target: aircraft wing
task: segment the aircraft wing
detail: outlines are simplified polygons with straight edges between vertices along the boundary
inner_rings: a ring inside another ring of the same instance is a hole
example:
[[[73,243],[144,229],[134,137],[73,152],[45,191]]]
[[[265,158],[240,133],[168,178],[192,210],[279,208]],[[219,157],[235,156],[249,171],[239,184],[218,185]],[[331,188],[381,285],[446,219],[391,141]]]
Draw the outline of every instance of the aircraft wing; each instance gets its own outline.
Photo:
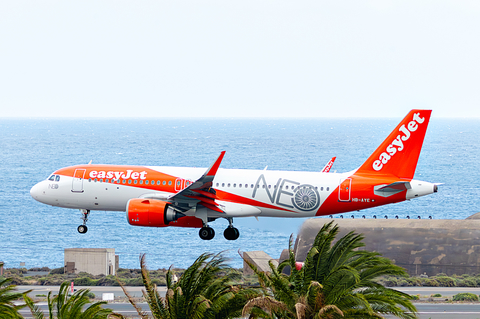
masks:
[[[203,205],[204,207],[209,208],[218,212],[223,212],[215,201],[216,197],[216,192],[212,187],[214,178],[222,161],[226,151],[222,151],[220,155],[201,177],[193,183],[179,192],[168,197],[168,201],[172,202],[176,208],[182,209],[183,206],[187,205],[189,206],[197,204]]]

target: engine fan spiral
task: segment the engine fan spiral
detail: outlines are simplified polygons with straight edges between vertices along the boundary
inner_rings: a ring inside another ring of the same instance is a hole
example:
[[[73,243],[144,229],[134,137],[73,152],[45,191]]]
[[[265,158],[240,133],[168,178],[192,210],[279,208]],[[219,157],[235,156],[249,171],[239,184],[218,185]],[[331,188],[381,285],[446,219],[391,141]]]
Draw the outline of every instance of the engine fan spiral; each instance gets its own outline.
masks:
[[[319,207],[320,201],[320,197],[317,190],[311,185],[304,184],[296,187],[294,199],[293,197],[292,201],[294,206],[298,209],[302,211],[310,211],[315,209]]]

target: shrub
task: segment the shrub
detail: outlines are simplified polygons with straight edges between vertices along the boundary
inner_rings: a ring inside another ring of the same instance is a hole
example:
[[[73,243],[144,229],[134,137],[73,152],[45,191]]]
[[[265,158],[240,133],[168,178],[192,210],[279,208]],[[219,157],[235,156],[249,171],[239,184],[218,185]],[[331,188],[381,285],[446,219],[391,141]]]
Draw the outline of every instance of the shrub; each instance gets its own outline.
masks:
[[[51,270],[49,274],[52,275],[60,274],[64,274],[64,268],[62,267],[58,268],[56,268]]]
[[[475,279],[471,278],[467,278],[463,280],[459,280],[457,283],[457,286],[462,287],[476,287],[477,285],[477,283]]]
[[[479,301],[478,295],[471,293],[460,293],[453,296],[453,301]]]
[[[60,285],[65,281],[64,278],[62,278],[58,276],[49,276],[45,277],[42,277],[38,279],[38,284],[41,285]]]
[[[138,277],[134,278],[132,278],[125,280],[125,285],[128,286],[143,286],[143,282],[142,278]]]
[[[438,281],[434,279],[428,278],[427,278],[423,281],[423,285],[425,286],[432,287],[436,287],[440,286]]]
[[[93,299],[95,299],[96,296],[95,295],[93,292],[90,291],[85,294],[88,298]]]
[[[440,286],[445,287],[454,287],[456,286],[456,282],[455,279],[452,278],[447,276],[436,276],[435,279],[439,284]]]
[[[409,286],[421,286],[422,284],[420,279],[416,277],[409,277],[411,278],[406,278],[406,280],[409,284]]]
[[[404,286],[409,286],[409,282],[407,280],[403,279],[402,279],[398,281],[397,286],[406,287]]]
[[[442,297],[442,295],[438,293],[434,294],[432,294],[431,297],[438,298],[438,297]]]
[[[385,285],[383,286],[390,287],[394,287],[398,285],[398,282],[396,278],[394,277],[389,277],[387,278],[386,278],[383,284]]]
[[[109,275],[107,276],[106,276],[97,280],[96,285],[99,286],[119,286],[119,285],[115,277],[116,276]]]
[[[44,272],[49,272],[50,270],[50,268],[48,267],[32,267],[34,268],[30,268],[28,271]]]
[[[411,300],[419,300],[419,298],[420,300],[419,295],[411,295]]]
[[[82,277],[78,278],[75,278],[73,281],[75,285],[82,286],[96,286],[97,282],[97,280],[95,280],[89,277]]]

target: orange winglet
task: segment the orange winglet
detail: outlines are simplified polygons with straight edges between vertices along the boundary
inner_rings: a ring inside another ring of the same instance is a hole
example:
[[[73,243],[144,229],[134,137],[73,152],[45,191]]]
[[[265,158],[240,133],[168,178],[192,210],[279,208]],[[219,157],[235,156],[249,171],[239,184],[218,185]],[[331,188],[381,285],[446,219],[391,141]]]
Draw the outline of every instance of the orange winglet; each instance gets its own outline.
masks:
[[[214,162],[205,175],[206,176],[215,176],[215,175],[217,172],[221,162],[222,162],[224,156],[226,151],[222,151],[220,155],[215,162]]]

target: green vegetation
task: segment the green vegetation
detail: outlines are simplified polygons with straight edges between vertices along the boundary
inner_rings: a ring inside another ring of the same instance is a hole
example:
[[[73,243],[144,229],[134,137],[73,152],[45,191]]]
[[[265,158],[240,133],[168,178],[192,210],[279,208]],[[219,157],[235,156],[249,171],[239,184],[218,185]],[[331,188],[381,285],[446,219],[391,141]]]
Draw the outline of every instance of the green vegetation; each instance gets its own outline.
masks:
[[[100,307],[108,302],[101,301],[90,304],[89,294],[91,294],[88,289],[80,289],[70,296],[68,293],[69,287],[69,282],[61,283],[59,294],[53,297],[50,291],[48,295],[47,300],[49,313],[47,318],[52,319],[105,319],[112,313],[111,309],[104,308]],[[41,319],[46,318],[44,314],[28,295],[25,293],[23,296],[27,305],[30,309],[33,317],[37,319]]]
[[[257,275],[262,287],[262,295],[249,301],[244,308],[243,316],[250,314],[253,318],[339,318],[343,317],[374,318],[392,315],[402,318],[415,318],[416,308],[411,302],[411,297],[407,294],[383,286],[377,283],[376,279],[381,276],[390,275],[402,276],[406,274],[403,268],[395,265],[388,259],[382,257],[377,253],[357,249],[365,246],[362,241],[364,236],[351,232],[334,242],[339,231],[338,225],[334,225],[332,221],[322,227],[317,235],[302,267],[297,271],[295,257],[292,248],[292,240],[290,240],[290,258],[276,267],[270,262],[270,272],[262,272],[249,263],[249,265]],[[281,273],[286,266],[290,266],[290,276]]]
[[[408,277],[386,276],[381,278],[379,282],[383,285],[388,287],[403,286],[412,286],[435,287],[480,287],[480,275],[456,275],[448,276],[442,273],[435,276],[431,276],[427,278],[419,277]]]
[[[420,300],[420,295],[409,295],[387,287],[398,286],[415,286],[480,287],[480,276],[439,274],[435,276],[408,277],[403,269],[377,253],[364,250],[363,236],[352,232],[338,239],[339,227],[330,222],[319,231],[303,265],[299,267],[292,248],[292,237],[289,246],[289,258],[276,266],[270,261],[270,271],[264,272],[247,262],[256,275],[244,278],[239,270],[228,266],[221,254],[215,255],[204,253],[187,269],[162,269],[147,271],[144,254],[140,259],[140,269],[118,269],[117,276],[94,276],[88,273],[64,274],[63,267],[51,270],[47,268],[25,269],[6,269],[5,274],[9,279],[0,278],[0,318],[22,318],[18,310],[27,306],[35,319],[91,318],[96,319],[125,317],[101,306],[108,302],[94,302],[95,295],[87,289],[80,289],[70,296],[68,292],[71,281],[77,286],[120,285],[128,299],[142,319],[150,318],[137,304],[143,300],[136,300],[129,295],[125,286],[141,285],[145,287],[144,301],[148,303],[153,319],[194,318],[237,318],[241,317],[277,319],[344,318],[378,318],[387,315],[402,318],[415,318],[417,312],[411,300]],[[59,294],[53,297],[51,291],[45,298],[48,306],[47,317],[28,295],[29,291],[22,294],[14,292],[17,281],[23,284],[43,284],[60,285]],[[469,293],[461,293],[454,296],[452,301],[479,302],[479,296]],[[167,292],[165,297],[160,296],[156,288],[166,284]],[[423,296],[422,300],[432,301],[443,296],[437,293],[429,297]],[[34,270],[45,273],[49,271],[48,275],[28,275]]]
[[[140,259],[142,277],[146,292],[145,297],[154,319],[187,318],[237,318],[248,300],[259,295],[256,289],[244,288],[237,283],[242,275],[234,269],[226,265],[225,260],[221,255],[202,254],[179,278],[170,268],[167,272],[167,292],[165,297],[161,297],[151,279],[145,263],[145,254]],[[139,307],[135,301],[122,286],[127,297],[142,318],[148,318],[147,314]]]
[[[6,319],[13,318],[21,318],[21,317],[18,311],[25,306],[19,306],[14,302],[22,298],[22,294],[14,292],[15,290],[15,285],[11,284],[11,279],[0,279],[0,318],[4,318]]]
[[[479,299],[478,295],[471,293],[461,293],[454,295],[452,299],[454,301],[479,301]]]
[[[142,286],[143,282],[140,269],[117,269],[117,277],[110,275],[100,275],[96,276],[83,272],[76,274],[63,274],[63,268],[50,269],[46,267],[42,268],[33,268],[28,270],[29,272],[40,271],[44,272],[49,271],[48,275],[35,275],[31,276],[27,275],[27,269],[9,268],[5,270],[5,276],[10,278],[11,284],[18,285],[60,285],[64,282],[69,281],[78,286],[118,286],[119,284],[117,279],[118,277],[123,285],[130,286]],[[159,286],[165,286],[167,269],[159,269],[150,272],[152,282]],[[176,269],[180,274],[185,270],[179,269]]]
[[[117,276],[106,275],[101,275],[95,276],[87,273],[71,274],[63,274],[63,268],[50,269],[46,267],[28,269],[29,272],[36,271],[40,271],[44,272],[49,271],[49,275],[40,275],[28,276],[26,268],[9,268],[5,269],[5,277],[10,278],[10,284],[17,285],[60,285],[66,281],[73,281],[76,286],[119,286],[117,277],[124,286],[143,286],[143,280],[141,274],[141,269],[127,269],[121,268],[117,270]],[[378,279],[379,283],[387,287],[408,286],[441,287],[480,287],[480,275],[454,275],[448,276],[442,273],[435,276],[431,276],[427,278],[420,277],[398,276],[384,276]],[[158,286],[166,286],[166,277],[167,269],[150,270],[149,272],[152,283]],[[240,279],[241,284],[249,286],[258,286],[259,282],[257,276],[251,276]],[[182,269],[172,269],[180,275],[186,270]]]

